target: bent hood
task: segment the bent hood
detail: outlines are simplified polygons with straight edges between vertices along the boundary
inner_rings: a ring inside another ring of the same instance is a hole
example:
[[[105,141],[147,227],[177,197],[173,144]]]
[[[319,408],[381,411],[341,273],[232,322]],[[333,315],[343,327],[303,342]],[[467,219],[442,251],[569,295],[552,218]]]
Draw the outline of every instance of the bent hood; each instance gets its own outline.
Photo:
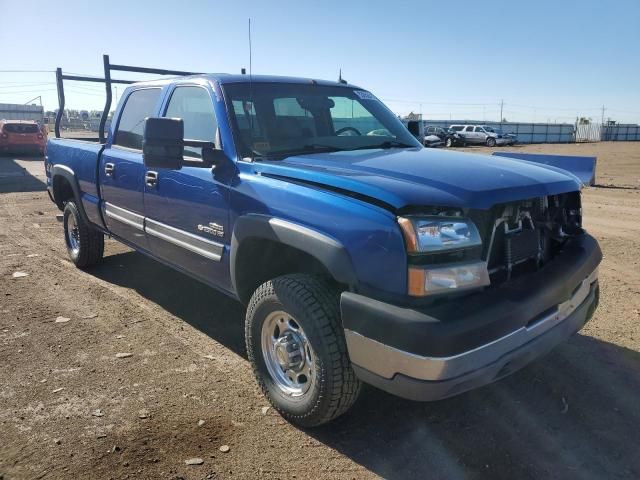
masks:
[[[438,151],[415,148],[322,153],[289,157],[280,161],[259,162],[255,164],[256,172],[282,179],[307,183],[340,191],[351,192],[385,203],[396,209],[408,206],[443,206],[465,208],[487,209],[495,204],[580,190],[580,181],[568,171],[553,167],[510,158],[445,151]]]

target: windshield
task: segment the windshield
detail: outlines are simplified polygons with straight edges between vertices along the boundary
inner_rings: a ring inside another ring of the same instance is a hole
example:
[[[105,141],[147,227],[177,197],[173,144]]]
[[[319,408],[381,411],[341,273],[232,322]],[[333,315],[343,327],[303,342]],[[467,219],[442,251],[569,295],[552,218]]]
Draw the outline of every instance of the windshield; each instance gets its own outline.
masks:
[[[242,157],[265,157],[274,158],[321,152],[378,148],[421,148],[420,144],[388,108],[369,92],[345,87],[310,84],[260,83],[243,83],[223,85],[227,101],[231,106],[231,115],[237,143]]]
[[[495,133],[495,130],[492,128],[487,126],[483,126],[485,127],[481,127],[486,131],[484,132]]]

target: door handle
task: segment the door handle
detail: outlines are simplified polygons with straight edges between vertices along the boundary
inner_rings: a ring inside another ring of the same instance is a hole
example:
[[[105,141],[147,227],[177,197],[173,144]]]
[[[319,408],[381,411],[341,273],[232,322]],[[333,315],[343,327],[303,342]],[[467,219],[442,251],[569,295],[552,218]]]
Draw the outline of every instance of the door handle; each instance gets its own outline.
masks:
[[[115,165],[112,163],[106,163],[104,167],[104,169],[106,176],[113,176],[115,168]]]
[[[145,184],[150,187],[154,187],[157,183],[158,179],[158,173],[154,171],[147,171],[145,174]]]

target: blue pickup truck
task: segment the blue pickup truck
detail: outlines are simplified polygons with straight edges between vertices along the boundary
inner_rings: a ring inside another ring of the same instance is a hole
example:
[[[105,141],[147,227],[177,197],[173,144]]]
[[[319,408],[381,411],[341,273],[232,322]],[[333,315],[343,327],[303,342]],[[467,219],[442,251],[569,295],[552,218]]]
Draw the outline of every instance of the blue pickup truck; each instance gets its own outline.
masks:
[[[602,256],[598,244],[581,226],[581,183],[569,171],[515,159],[424,149],[387,107],[370,92],[350,84],[299,78],[204,73],[129,84],[116,107],[105,143],[59,138],[49,140],[46,161],[48,192],[63,213],[64,237],[71,260],[82,269],[102,260],[105,235],[205,283],[246,305],[246,349],[258,383],[274,407],[289,421],[308,427],[323,424],[346,412],[357,399],[362,381],[407,399],[432,400],[446,398],[495,381],[519,369],[577,332],[593,316],[599,297],[597,268]]]

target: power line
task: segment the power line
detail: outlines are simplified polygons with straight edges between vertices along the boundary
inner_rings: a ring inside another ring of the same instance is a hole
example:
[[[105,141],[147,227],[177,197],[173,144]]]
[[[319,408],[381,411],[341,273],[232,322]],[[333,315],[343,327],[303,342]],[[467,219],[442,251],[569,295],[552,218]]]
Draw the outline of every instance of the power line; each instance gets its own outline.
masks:
[[[12,89],[35,88],[35,87],[44,86],[53,86],[54,84],[50,82],[46,83],[38,83],[23,85],[0,85],[0,89],[9,91],[9,93],[10,93]]]
[[[55,70],[50,70],[52,71],[46,70],[0,70],[0,73],[55,73]]]
[[[54,92],[57,90],[55,89],[40,89],[36,90],[28,90],[18,91],[4,92],[0,92],[0,96],[1,95],[5,96],[10,95],[28,94],[33,93],[50,92]]]

